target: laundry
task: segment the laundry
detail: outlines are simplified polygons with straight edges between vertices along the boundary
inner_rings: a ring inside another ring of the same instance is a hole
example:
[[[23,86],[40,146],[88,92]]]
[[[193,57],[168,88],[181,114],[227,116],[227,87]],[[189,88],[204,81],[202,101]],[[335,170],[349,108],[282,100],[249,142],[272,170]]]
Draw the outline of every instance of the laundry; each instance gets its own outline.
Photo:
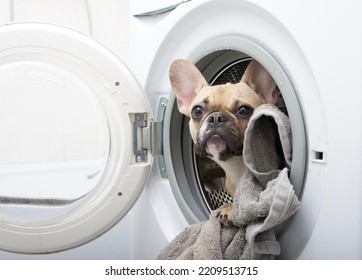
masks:
[[[158,259],[272,259],[282,251],[276,237],[274,228],[290,217],[298,209],[300,204],[288,176],[292,160],[292,139],[290,123],[288,117],[275,106],[266,103],[256,108],[249,122],[248,127],[245,133],[243,154],[245,163],[249,171],[240,179],[234,196],[233,207],[233,213],[230,219],[234,225],[226,227],[220,224],[217,215],[223,206],[211,213],[208,221],[192,225],[187,228],[177,236],[160,252]]]

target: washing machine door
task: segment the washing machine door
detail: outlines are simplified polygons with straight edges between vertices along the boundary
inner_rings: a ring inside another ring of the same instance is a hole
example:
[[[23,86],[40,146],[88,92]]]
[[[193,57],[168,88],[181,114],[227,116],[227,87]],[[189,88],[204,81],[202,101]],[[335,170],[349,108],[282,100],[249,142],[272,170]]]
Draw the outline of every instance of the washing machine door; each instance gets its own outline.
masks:
[[[0,217],[0,249],[25,253],[39,253],[59,251],[77,246],[100,235],[121,219],[132,206],[141,191],[151,166],[152,156],[147,150],[145,136],[151,117],[149,104],[136,80],[122,62],[105,47],[89,37],[65,28],[46,24],[30,24],[22,23],[0,27]]]

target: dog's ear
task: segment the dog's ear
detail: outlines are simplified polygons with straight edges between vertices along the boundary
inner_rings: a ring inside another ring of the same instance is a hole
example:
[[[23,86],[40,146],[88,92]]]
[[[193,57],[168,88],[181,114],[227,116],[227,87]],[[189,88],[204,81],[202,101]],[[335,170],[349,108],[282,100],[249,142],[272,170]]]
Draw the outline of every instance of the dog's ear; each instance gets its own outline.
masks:
[[[269,73],[260,63],[253,59],[248,66],[240,82],[244,82],[247,84],[261,96],[266,103],[275,104],[278,98],[278,90],[276,84],[273,79]]]
[[[192,101],[201,89],[204,86],[208,85],[205,79],[196,66],[188,61],[182,59],[178,59],[173,62],[170,67],[169,75],[171,84],[177,98],[177,103],[179,111],[185,115],[189,116],[189,107]]]

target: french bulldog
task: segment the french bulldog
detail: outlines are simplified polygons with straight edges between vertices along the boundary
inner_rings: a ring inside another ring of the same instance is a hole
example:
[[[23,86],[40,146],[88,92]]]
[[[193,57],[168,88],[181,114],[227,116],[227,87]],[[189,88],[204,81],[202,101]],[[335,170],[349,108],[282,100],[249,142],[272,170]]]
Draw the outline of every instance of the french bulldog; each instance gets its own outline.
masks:
[[[178,59],[171,63],[169,74],[171,85],[176,96],[178,109],[181,113],[190,118],[189,125],[190,133],[194,143],[195,153],[201,156],[207,156],[216,162],[225,171],[225,188],[229,195],[233,198],[238,183],[246,169],[243,158],[243,141],[248,122],[255,108],[264,103],[276,104],[279,93],[276,83],[266,69],[256,60],[251,61],[239,83],[235,84],[228,83],[220,85],[210,86],[195,65],[186,60]],[[231,226],[232,205],[230,204],[222,208],[218,216],[221,223],[225,226]]]

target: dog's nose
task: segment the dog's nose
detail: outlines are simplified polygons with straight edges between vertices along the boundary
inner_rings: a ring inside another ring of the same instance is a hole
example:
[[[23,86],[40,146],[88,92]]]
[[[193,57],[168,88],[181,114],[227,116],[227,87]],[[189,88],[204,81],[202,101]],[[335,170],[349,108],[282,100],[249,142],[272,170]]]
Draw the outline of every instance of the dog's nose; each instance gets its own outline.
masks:
[[[221,112],[215,112],[211,114],[210,114],[208,118],[208,123],[213,126],[218,126],[223,123],[224,123],[228,120],[227,115]]]

